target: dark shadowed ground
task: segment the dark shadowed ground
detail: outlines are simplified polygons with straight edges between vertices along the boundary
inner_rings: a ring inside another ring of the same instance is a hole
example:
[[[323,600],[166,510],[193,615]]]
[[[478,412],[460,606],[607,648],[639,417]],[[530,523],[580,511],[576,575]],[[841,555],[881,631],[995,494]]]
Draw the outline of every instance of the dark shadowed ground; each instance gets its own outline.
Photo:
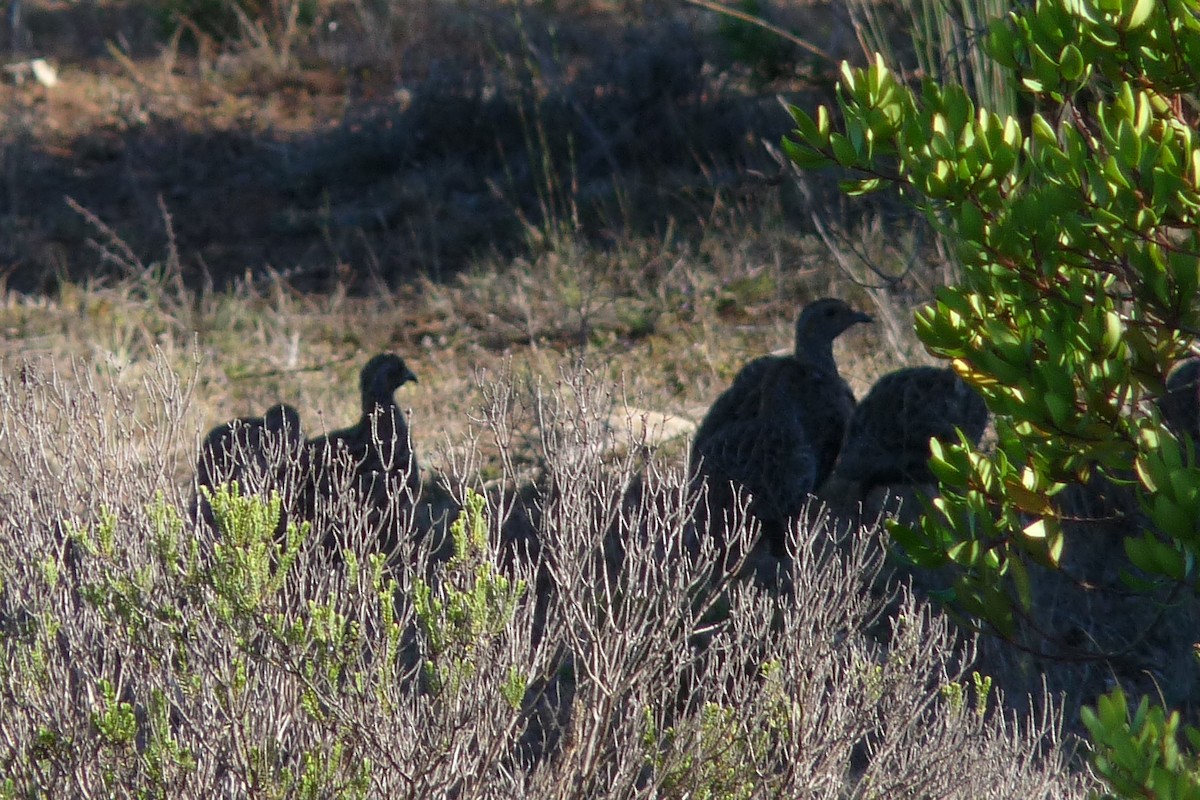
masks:
[[[43,56],[58,68],[59,84],[48,88],[30,80],[0,86],[0,162],[0,268],[14,290],[50,290],[59,279],[123,271],[86,244],[100,233],[66,197],[110,227],[145,264],[168,258],[168,217],[184,280],[194,286],[280,271],[302,289],[401,283],[422,272],[436,279],[458,272],[481,254],[517,255],[563,233],[581,234],[600,246],[628,234],[687,236],[726,203],[753,202],[777,169],[761,142],[778,142],[789,124],[776,95],[807,105],[829,98],[832,65],[680,3],[570,4],[398,4],[378,13],[354,4],[319,7],[311,24],[289,38],[267,14],[261,38],[247,32],[221,43],[149,4],[26,2],[23,56]],[[853,43],[829,7],[792,8],[784,21],[827,47]]]

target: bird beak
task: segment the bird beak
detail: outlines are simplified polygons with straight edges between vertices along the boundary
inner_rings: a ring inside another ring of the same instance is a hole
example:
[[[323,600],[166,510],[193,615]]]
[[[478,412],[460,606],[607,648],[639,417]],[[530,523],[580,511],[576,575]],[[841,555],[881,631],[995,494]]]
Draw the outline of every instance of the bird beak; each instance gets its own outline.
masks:
[[[873,317],[863,312],[855,312],[854,323],[873,323],[874,321]]]
[[[404,373],[402,377],[403,382],[410,382],[419,383],[417,376],[411,370],[406,368]]]

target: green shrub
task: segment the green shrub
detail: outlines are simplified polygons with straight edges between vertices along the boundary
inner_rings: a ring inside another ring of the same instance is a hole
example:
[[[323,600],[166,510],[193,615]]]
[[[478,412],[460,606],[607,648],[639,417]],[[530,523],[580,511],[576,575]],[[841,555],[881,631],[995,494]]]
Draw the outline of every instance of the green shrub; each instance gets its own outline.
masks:
[[[1131,715],[1124,692],[1118,689],[1099,699],[1095,709],[1085,709],[1083,716],[1094,743],[1094,763],[1115,794],[1122,798],[1193,800],[1200,797],[1200,780],[1195,753],[1200,747],[1200,731],[1189,725],[1182,726],[1191,750],[1182,750],[1179,745],[1180,717],[1178,712],[1165,713],[1161,707],[1151,707],[1147,698],[1143,698]]]
[[[948,599],[958,609],[1009,636],[1034,611],[1033,568],[1060,568],[1065,554],[1063,491],[1096,480],[1137,496],[1145,523],[1127,530],[1125,572],[1136,591],[1195,591],[1200,543],[1200,471],[1193,442],[1180,441],[1164,424],[1156,403],[1171,365],[1194,349],[1200,322],[1200,148],[1196,131],[1196,64],[1200,54],[1200,6],[1193,0],[1035,0],[990,23],[986,53],[1004,68],[1033,112],[1021,119],[977,107],[963,87],[926,82],[918,92],[901,83],[881,59],[867,69],[843,68],[839,99],[843,119],[836,127],[825,107],[814,117],[793,108],[796,130],[786,149],[799,167],[838,165],[853,174],[842,185],[850,194],[897,186],[955,245],[963,267],[963,284],[939,290],[936,303],[917,315],[917,331],[931,352],[946,359],[984,396],[995,415],[998,442],[993,453],[973,452],[966,444],[935,448],[933,465],[943,490],[916,527],[895,526],[894,535],[910,557],[926,567],[951,566],[956,577]],[[1100,700],[1111,710],[1090,717],[1093,736],[1111,746],[1117,739],[1112,708],[1124,699],[1116,693]],[[1194,754],[1157,764],[1182,776],[1198,767]],[[1155,715],[1138,714],[1148,738]]]
[[[524,580],[513,581],[499,573],[489,544],[485,496],[468,489],[463,509],[451,526],[453,554],[438,588],[420,578],[414,578],[413,587],[415,614],[424,639],[426,655],[425,668],[427,680],[435,693],[458,694],[464,680],[475,674],[477,665],[512,621],[518,604],[527,590]],[[505,698],[513,708],[519,708],[526,688],[518,670],[510,667],[503,691]]]

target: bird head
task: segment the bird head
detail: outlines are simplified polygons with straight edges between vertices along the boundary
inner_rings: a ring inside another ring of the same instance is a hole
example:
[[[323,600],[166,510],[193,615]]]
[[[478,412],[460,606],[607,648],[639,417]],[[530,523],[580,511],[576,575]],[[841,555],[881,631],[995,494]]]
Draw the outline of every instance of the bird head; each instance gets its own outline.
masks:
[[[402,358],[394,354],[379,354],[369,360],[361,372],[360,384],[364,399],[368,398],[373,401],[390,401],[395,390],[407,382],[417,382],[417,377],[407,366]]]
[[[873,322],[873,318],[865,313],[855,310],[844,301],[836,298],[823,298],[807,305],[799,315],[796,325],[796,355],[823,359],[825,353],[832,359],[831,342],[839,335],[854,324]]]
[[[289,441],[302,439],[300,417],[298,411],[292,406],[285,403],[279,403],[270,407],[263,415],[263,425],[268,432],[283,432]]]

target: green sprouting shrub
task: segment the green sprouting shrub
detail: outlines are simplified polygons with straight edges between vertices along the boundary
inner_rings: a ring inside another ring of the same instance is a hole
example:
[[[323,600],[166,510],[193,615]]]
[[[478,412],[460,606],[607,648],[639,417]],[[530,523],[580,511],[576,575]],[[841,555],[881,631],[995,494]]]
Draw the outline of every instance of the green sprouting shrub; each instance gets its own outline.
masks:
[[[949,704],[951,709],[960,712],[967,708],[968,689],[970,690],[973,701],[970,707],[976,715],[982,718],[988,712],[988,702],[993,682],[992,678],[976,671],[971,673],[971,681],[949,682],[941,687],[941,695]]]
[[[332,736],[318,747],[295,753],[295,766],[281,768],[279,756],[247,744],[242,779],[248,787],[306,797],[363,797],[371,778],[371,761],[355,754],[349,731],[331,719],[331,697],[364,692],[368,677],[360,656],[367,644],[360,624],[343,612],[337,598],[295,605],[288,584],[296,579],[297,559],[308,535],[308,523],[289,525],[284,542],[275,541],[281,499],[241,495],[235,483],[206,494],[216,520],[217,538],[202,548],[193,530],[161,493],[143,509],[149,528],[149,561],[134,566],[120,548],[132,522],[103,506],[96,525],[65,524],[69,540],[76,548],[77,595],[107,632],[107,647],[129,661],[169,672],[171,691],[152,680],[146,688],[100,676],[89,693],[89,721],[106,791],[135,787],[145,796],[172,796],[171,787],[196,770],[201,756],[194,742],[181,742],[179,725],[180,703],[216,677],[215,703],[237,730],[256,712],[246,705],[264,668],[281,670],[301,681],[298,708],[310,719],[326,724]],[[48,762],[46,778],[83,755],[71,735],[49,728],[39,735],[41,759]],[[371,581],[383,607],[384,654],[394,658],[397,635],[388,625],[395,585],[384,580],[382,561],[372,565]],[[49,681],[53,658],[37,645],[30,665],[8,662],[9,668],[27,675],[37,663]],[[203,664],[204,640],[222,653],[221,664]],[[42,570],[47,584],[58,585],[65,577],[48,566]],[[49,638],[62,631],[62,622],[41,625]],[[384,682],[394,678],[388,666],[377,671]]]
[[[512,621],[517,605],[526,591],[526,583],[520,579],[513,581],[499,573],[489,543],[487,518],[485,514],[486,497],[469,489],[462,510],[451,526],[453,554],[438,588],[417,577],[413,585],[415,612],[424,639],[427,656],[425,662],[426,676],[433,691],[457,694],[463,681],[473,675],[478,662]],[[526,689],[519,671],[510,667],[502,692],[512,708],[519,708]]]
[[[666,796],[692,796],[702,800],[751,798],[755,788],[753,776],[746,774],[741,767],[748,754],[738,752],[742,748],[763,746],[761,740],[771,735],[766,731],[745,732],[739,729],[737,710],[716,703],[704,703],[697,718],[689,721],[694,731],[680,725],[658,731],[652,716],[647,715],[644,743],[656,768],[662,773],[662,789]],[[679,746],[684,752],[675,763],[668,762],[660,750]],[[680,740],[690,736],[692,740],[684,747],[680,747]]]
[[[653,715],[647,710],[643,741],[648,760],[656,768],[663,794],[668,797],[688,796],[710,800],[721,798],[752,798],[759,787],[754,775],[745,768],[747,764],[770,763],[779,757],[781,740],[789,738],[790,716],[796,711],[781,662],[771,658],[758,669],[765,701],[764,713],[749,721],[744,711],[731,704],[709,701],[702,703],[697,712],[660,731]]]

